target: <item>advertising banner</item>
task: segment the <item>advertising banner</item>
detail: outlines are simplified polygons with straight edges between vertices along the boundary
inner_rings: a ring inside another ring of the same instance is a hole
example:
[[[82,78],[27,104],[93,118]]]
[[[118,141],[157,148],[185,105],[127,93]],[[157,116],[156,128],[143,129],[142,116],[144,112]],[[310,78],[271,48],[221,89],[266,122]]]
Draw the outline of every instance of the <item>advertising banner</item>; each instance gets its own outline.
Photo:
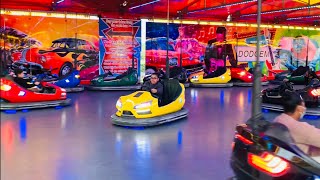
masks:
[[[257,56],[259,56],[261,62],[265,62],[270,60],[272,55],[274,55],[270,47],[266,46],[262,47],[260,47],[260,52],[257,53],[256,48],[255,46],[235,46],[235,47],[237,54],[238,62],[252,62],[256,60]]]
[[[138,68],[138,64],[140,59],[140,44],[139,40],[141,35],[140,30],[140,21],[133,20],[119,19],[111,19],[101,18],[99,21],[99,25],[100,33],[99,31],[100,41],[100,74],[103,74],[109,71],[116,74],[120,74],[126,71],[129,67]]]

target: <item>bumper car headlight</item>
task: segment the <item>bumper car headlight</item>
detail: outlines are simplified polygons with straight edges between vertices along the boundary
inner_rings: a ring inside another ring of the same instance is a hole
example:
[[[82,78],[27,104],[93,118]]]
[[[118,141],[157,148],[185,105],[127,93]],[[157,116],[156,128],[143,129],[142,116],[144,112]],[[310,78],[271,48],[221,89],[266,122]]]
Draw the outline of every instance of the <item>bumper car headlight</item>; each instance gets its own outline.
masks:
[[[122,103],[120,99],[116,102],[116,107],[121,108],[122,107]]]
[[[66,92],[66,89],[62,88],[61,89],[62,92]]]
[[[247,73],[245,71],[241,71],[239,74],[241,76],[243,76]]]
[[[80,77],[80,75],[75,75],[75,78],[79,79]]]
[[[12,88],[10,87],[12,86],[4,84],[2,85],[1,86],[1,90],[4,91],[8,91]]]
[[[152,103],[152,101],[147,101],[149,102],[142,103],[135,106],[134,105],[134,109],[141,109],[150,107]]]

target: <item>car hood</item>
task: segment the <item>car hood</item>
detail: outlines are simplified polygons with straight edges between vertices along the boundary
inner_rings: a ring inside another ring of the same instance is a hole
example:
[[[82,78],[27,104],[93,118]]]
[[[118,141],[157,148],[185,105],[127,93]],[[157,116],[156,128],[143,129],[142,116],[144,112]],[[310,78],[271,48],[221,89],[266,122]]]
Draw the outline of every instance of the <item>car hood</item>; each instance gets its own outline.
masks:
[[[143,103],[150,102],[151,100],[153,106],[154,104],[155,98],[151,96],[150,92],[146,91],[138,91],[131,94],[125,96],[121,96],[120,99],[123,107],[134,107],[136,105]]]

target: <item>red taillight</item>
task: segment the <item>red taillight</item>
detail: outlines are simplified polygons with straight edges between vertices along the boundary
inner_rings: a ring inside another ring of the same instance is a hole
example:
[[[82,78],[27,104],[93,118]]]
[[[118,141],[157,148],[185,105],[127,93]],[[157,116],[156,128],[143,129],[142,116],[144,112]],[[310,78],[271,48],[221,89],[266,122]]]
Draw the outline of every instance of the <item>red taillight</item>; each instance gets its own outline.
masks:
[[[311,91],[311,95],[316,96],[320,96],[320,89],[314,89]]]
[[[290,167],[289,163],[281,158],[273,155],[267,152],[265,152],[260,156],[250,153],[248,153],[248,163],[253,167],[273,177],[278,177],[283,175],[287,173]]]
[[[238,139],[244,143],[248,145],[252,145],[253,143],[251,140],[247,139],[241,135],[237,134],[236,133],[235,138]]]

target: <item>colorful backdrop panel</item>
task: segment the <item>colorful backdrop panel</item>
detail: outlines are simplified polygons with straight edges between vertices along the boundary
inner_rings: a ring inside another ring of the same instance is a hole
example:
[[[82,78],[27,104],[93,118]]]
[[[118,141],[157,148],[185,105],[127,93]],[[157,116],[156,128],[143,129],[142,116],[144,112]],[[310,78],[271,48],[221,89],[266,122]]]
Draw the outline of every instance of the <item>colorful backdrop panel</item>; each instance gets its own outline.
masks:
[[[60,76],[65,74],[75,68],[81,71],[81,78],[86,78],[86,76],[92,76],[97,75],[98,69],[98,54],[99,50],[98,41],[98,21],[96,20],[75,19],[28,16],[19,16],[3,15],[1,18],[1,32],[2,36],[0,44],[1,48],[1,59],[4,64],[9,64],[16,61],[25,61],[40,64],[45,69],[51,70],[52,73]]]
[[[320,32],[311,30],[302,30],[266,28],[262,28],[260,33],[262,46],[260,52],[256,52],[256,40],[257,35],[255,27],[233,27],[227,26],[226,31],[225,44],[228,44],[227,60],[226,65],[231,66],[228,60],[235,59],[238,65],[242,64],[248,68],[253,68],[256,57],[259,56],[263,69],[263,73],[267,73],[269,69],[279,69],[296,68],[299,66],[305,66],[307,61],[309,66],[314,70],[320,70],[319,63],[320,65]],[[167,23],[161,23],[147,22],[146,29],[146,66],[147,70],[153,70],[165,67],[166,52],[168,48],[170,65],[181,65],[189,70],[198,67],[199,63],[204,64],[205,59],[208,57],[207,50],[209,41],[216,41],[217,37],[217,32],[218,26],[202,25],[169,24],[169,45],[167,48]]]
[[[140,40],[141,38],[140,21],[134,20],[118,19],[114,19],[100,18],[99,23],[99,32],[100,40],[99,38],[100,46],[100,74],[103,74],[109,71],[113,73],[119,74],[124,72],[130,67],[136,68],[140,71],[139,67],[140,57]]]

